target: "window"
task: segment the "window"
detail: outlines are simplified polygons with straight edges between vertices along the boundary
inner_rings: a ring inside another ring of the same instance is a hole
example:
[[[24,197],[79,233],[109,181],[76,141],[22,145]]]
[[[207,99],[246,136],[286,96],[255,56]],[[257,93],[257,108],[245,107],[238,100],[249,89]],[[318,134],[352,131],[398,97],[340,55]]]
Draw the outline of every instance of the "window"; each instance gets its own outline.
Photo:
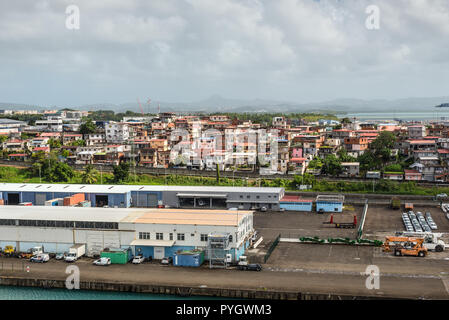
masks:
[[[200,239],[202,242],[206,242],[208,237],[208,235],[206,234],[201,234]]]
[[[156,240],[163,240],[163,233],[156,233]]]
[[[194,237],[196,235],[193,233],[191,233],[191,237]]]
[[[182,241],[186,240],[185,239],[185,234],[183,233],[178,233],[177,236],[177,240]]]
[[[247,199],[250,199],[250,195],[247,195]]]
[[[240,198],[243,199],[243,195],[240,195]]]
[[[169,240],[173,240],[173,233],[170,233],[169,236]]]
[[[261,196],[257,195],[256,198],[259,199],[260,197]]]
[[[233,240],[233,238],[231,234],[229,237],[229,242],[232,242]]]
[[[150,233],[148,232],[139,232],[139,239],[150,239]]]

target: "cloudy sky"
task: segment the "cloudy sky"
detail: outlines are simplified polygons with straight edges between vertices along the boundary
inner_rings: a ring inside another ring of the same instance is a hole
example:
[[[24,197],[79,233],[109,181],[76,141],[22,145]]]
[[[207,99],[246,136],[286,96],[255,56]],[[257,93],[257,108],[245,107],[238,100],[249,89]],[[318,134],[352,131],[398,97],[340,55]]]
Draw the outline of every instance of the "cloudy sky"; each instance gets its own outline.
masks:
[[[360,98],[364,99],[445,96],[449,95],[449,0],[148,0],[53,0],[32,0],[12,1],[0,0],[0,102],[24,103],[51,106],[76,106],[103,102],[118,103],[148,99],[176,102],[199,101],[215,94],[238,99],[270,99],[303,103],[343,98]],[[77,5],[80,11],[80,30],[66,29],[66,7],[72,4]],[[365,25],[368,16],[366,7],[375,4],[380,10],[380,30],[368,30]]]

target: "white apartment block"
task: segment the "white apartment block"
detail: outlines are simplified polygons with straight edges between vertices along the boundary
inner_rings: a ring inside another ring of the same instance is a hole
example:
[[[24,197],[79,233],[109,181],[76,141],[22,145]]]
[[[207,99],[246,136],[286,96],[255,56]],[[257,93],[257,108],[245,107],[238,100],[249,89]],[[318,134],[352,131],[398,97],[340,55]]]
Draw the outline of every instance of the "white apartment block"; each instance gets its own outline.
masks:
[[[43,131],[58,132],[62,132],[63,130],[63,122],[61,117],[54,116],[50,116],[43,120],[38,120],[35,122],[35,126],[37,130]]]
[[[125,142],[129,139],[130,133],[129,127],[128,125],[123,123],[112,122],[105,125],[105,129],[106,141],[109,143],[121,143]]]

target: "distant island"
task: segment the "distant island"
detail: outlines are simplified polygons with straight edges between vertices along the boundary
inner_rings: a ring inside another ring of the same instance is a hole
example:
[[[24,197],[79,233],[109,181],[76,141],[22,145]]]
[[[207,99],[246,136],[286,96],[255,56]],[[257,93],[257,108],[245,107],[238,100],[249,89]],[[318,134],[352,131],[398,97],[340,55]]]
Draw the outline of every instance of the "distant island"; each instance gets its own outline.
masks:
[[[445,103],[441,104],[435,107],[438,108],[442,108],[449,107],[449,103]]]

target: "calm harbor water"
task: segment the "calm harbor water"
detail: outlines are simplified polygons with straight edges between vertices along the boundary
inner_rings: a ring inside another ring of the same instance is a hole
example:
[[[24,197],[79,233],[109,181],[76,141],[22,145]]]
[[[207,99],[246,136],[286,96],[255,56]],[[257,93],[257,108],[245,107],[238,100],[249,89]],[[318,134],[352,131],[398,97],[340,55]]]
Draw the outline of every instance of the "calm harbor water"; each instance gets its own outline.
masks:
[[[415,120],[419,121],[421,120],[425,120],[429,121],[430,120],[434,121],[449,120],[449,111],[441,110],[442,111],[424,112],[408,112],[410,113],[402,112],[397,112],[385,113],[381,112],[373,113],[350,113],[343,116],[351,118],[355,117],[361,120],[391,120],[398,119],[411,121],[409,120]]]
[[[213,300],[217,300],[220,298],[213,298],[196,296],[188,297],[183,297],[171,295],[166,295],[139,293],[117,292],[92,291],[88,290],[49,289],[30,287],[23,287],[1,286],[0,284],[0,300],[200,300],[204,299]]]

